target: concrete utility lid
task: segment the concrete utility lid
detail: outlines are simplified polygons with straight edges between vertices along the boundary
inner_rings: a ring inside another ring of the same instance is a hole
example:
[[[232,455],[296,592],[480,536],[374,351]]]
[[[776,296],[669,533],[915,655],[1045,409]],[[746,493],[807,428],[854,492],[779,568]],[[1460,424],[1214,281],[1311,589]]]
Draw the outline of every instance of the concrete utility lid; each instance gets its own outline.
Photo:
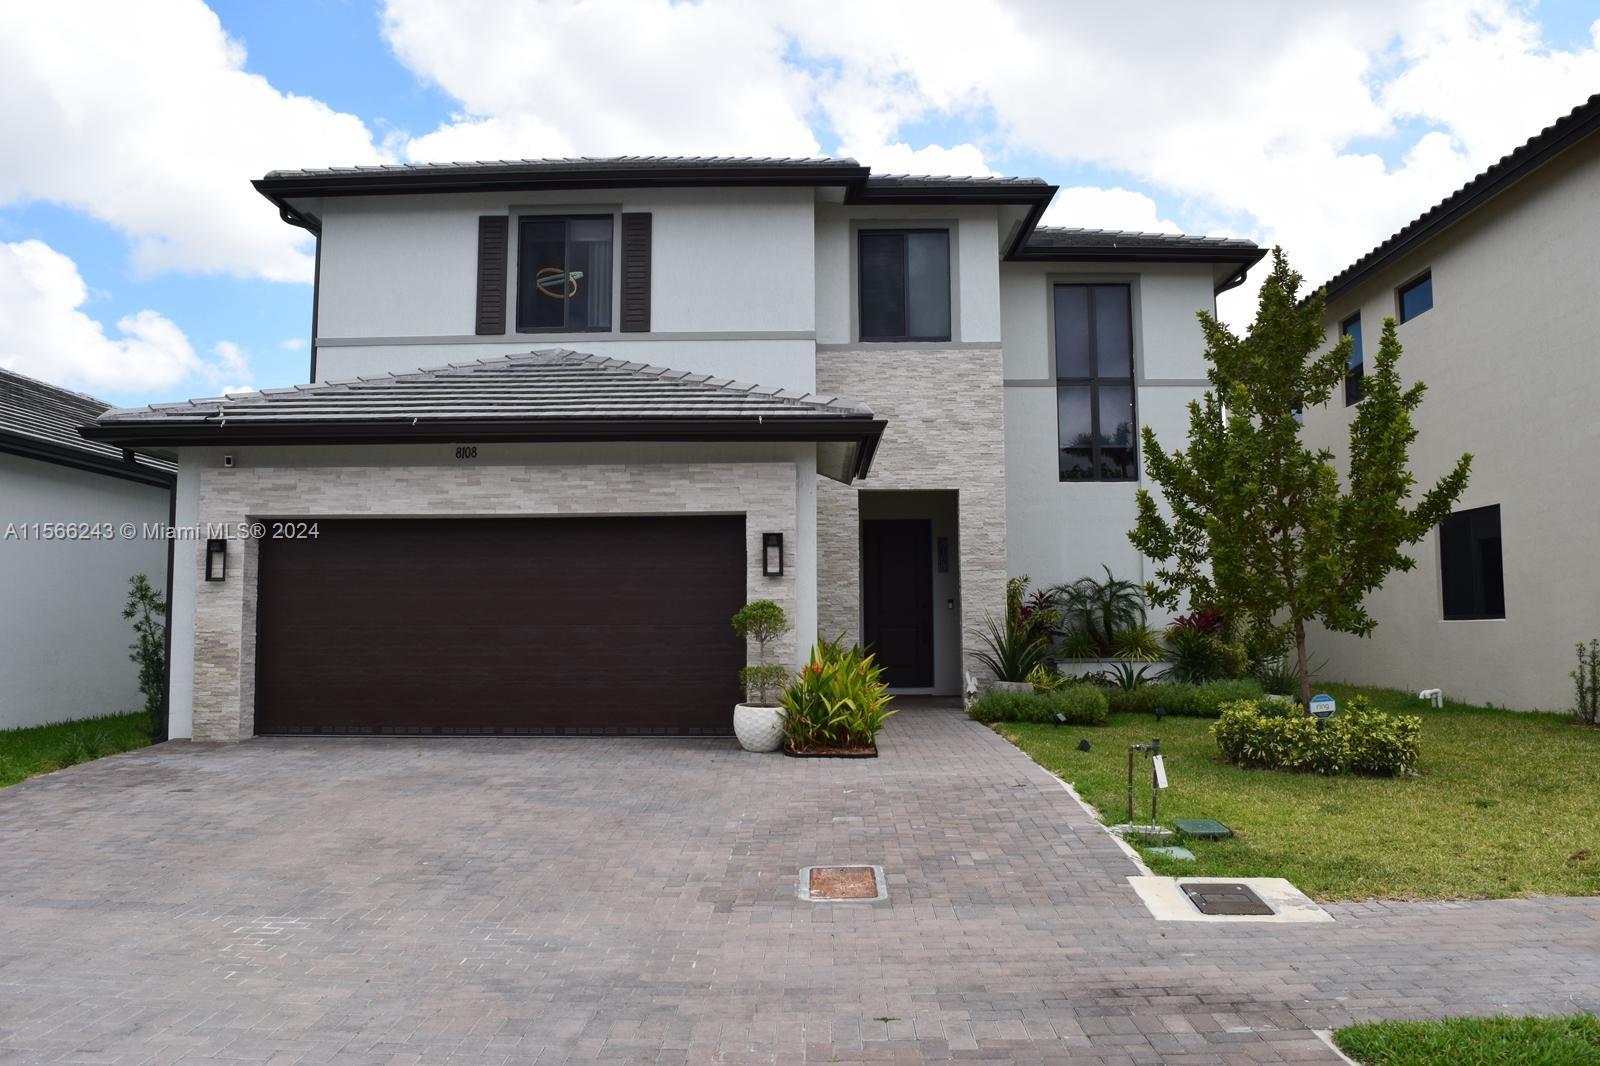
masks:
[[[834,866],[811,866],[800,870],[799,898],[813,902],[869,902],[887,899],[887,891],[881,866],[872,865],[838,865]]]
[[[1200,819],[1181,819],[1175,820],[1174,824],[1178,830],[1192,837],[1207,839],[1217,839],[1233,836],[1232,830],[1218,820],[1206,818]]]

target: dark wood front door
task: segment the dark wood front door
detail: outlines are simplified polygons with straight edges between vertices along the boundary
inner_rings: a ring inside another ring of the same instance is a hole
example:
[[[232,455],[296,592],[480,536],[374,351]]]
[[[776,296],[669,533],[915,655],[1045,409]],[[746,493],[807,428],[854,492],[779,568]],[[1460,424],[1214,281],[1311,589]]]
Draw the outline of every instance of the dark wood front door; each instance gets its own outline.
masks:
[[[885,669],[885,681],[892,687],[916,688],[933,686],[933,614],[932,610],[931,521],[924,519],[864,520],[863,525],[863,622],[865,639]]]
[[[728,621],[746,599],[746,550],[743,517],[319,520],[317,539],[262,541],[258,579],[256,729],[257,733],[462,734],[728,734],[745,650]]]

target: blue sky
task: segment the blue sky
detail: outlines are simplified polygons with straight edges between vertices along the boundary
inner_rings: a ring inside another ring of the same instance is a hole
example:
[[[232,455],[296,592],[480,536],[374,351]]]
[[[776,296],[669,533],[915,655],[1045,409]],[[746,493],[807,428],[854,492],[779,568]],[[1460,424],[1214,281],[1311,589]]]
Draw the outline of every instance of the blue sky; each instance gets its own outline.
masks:
[[[9,143],[35,143],[27,175],[0,185],[0,243],[40,242],[76,266],[88,296],[77,304],[43,281],[28,298],[53,302],[36,317],[65,316],[60,330],[17,326],[30,321],[25,296],[0,309],[0,363],[128,404],[214,393],[222,385],[276,386],[305,380],[310,319],[306,248],[286,226],[281,235],[266,201],[235,192],[267,167],[469,155],[768,151],[849,152],[878,168],[1035,174],[1076,192],[1058,202],[1055,222],[1221,232],[1283,242],[1314,281],[1382,238],[1477,170],[1600,87],[1591,4],[1461,0],[1412,11],[1410,4],[1375,4],[1360,18],[1287,15],[1265,30],[1247,6],[1216,4],[1198,32],[1215,35],[1216,68],[1196,65],[1187,39],[1197,32],[1132,13],[1083,20],[1065,10],[1016,17],[1026,38],[1055,48],[1061,65],[1033,70],[1005,42],[960,38],[985,22],[998,26],[1012,13],[1002,0],[987,5],[930,6],[927,25],[889,46],[873,39],[872,15],[852,34],[839,12],[804,3],[769,17],[747,6],[638,4],[640,39],[663,35],[661,48],[630,55],[591,54],[593,8],[527,4],[488,38],[463,8],[443,0],[221,0],[210,5],[225,36],[246,50],[232,65],[198,0],[160,0],[143,13],[150,26],[131,32],[105,18],[50,25],[48,12],[0,16],[24,74],[0,77],[0,126]],[[177,340],[120,347],[114,369],[63,351],[96,323],[117,346],[128,336],[118,323],[143,311],[174,327],[192,355]],[[107,127],[138,138],[138,152],[106,148],[104,136],[40,144],[34,100],[58,101],[63,116],[105,111]],[[139,76],[81,86],[64,51],[52,51],[69,34],[103,35]],[[195,98],[236,91],[252,108],[241,120],[285,158],[250,147],[250,136],[222,144],[212,117],[181,114]],[[703,88],[683,85],[687,71],[708,69],[691,54],[701,40],[727,51],[748,41],[753,59]],[[96,204],[129,187],[168,208],[134,220]],[[144,133],[128,125],[123,96],[175,112],[170,125]],[[628,76],[660,78],[668,112],[648,92],[605,95]],[[514,69],[527,64],[550,70],[558,106],[545,106],[548,95]],[[1333,74],[1296,70],[1328,54],[1347,56]],[[316,144],[301,143],[307,107],[315,108]],[[140,373],[139,360],[171,360],[167,371]],[[201,162],[213,175],[200,187],[186,170]],[[600,131],[585,108],[602,109],[609,128]],[[217,354],[219,343],[243,353],[234,362]],[[1073,85],[1062,72],[1097,68]],[[193,218],[175,207],[197,197]]]

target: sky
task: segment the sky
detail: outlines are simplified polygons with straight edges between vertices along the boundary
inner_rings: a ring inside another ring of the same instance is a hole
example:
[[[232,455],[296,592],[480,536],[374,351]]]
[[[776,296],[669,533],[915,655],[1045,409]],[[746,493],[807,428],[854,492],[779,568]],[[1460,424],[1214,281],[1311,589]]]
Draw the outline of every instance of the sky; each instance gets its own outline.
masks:
[[[1600,4],[1501,0],[1362,0],[1314,5],[1241,2],[1112,4],[1009,0],[700,0],[215,0],[53,0],[0,7],[0,365],[125,406],[303,382],[307,379],[313,246],[310,236],[285,224],[248,183],[271,169],[392,162],[635,154],[847,155],[886,173],[1037,175],[1060,187],[1047,224],[1237,236],[1281,246],[1312,285],[1325,279],[1600,88]],[[1250,317],[1254,284],[1224,295],[1221,314],[1237,324]]]

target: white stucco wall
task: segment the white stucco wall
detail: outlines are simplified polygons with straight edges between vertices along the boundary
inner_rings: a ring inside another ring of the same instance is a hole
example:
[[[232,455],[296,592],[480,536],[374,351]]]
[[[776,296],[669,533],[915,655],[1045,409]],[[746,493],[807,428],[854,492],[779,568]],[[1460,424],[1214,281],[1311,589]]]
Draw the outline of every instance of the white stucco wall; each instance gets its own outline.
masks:
[[[1425,381],[1429,389],[1414,422],[1420,436],[1411,453],[1419,488],[1433,485],[1464,451],[1474,454],[1472,477],[1458,509],[1500,505],[1507,618],[1500,620],[1443,620],[1437,530],[1411,551],[1419,565],[1409,573],[1393,574],[1367,602],[1379,625],[1371,639],[1314,632],[1313,657],[1326,660],[1325,677],[1411,689],[1440,686],[1453,698],[1526,709],[1566,710],[1572,703],[1573,644],[1600,635],[1600,572],[1595,555],[1600,508],[1594,473],[1600,452],[1600,369],[1595,338],[1600,337],[1600,210],[1600,145],[1590,143],[1499,198],[1479,216],[1464,221],[1328,307],[1330,340],[1339,322],[1360,311],[1367,366],[1375,359],[1384,317],[1396,315],[1395,287],[1427,269],[1432,271],[1434,307],[1398,328],[1403,381]],[[1306,440],[1333,449],[1342,472],[1347,467],[1349,421],[1358,409],[1344,407],[1341,393],[1330,405],[1305,412]]]
[[[1059,480],[1057,407],[1049,307],[1051,285],[1060,282],[1129,283],[1133,301],[1137,420],[1140,428],[1151,427],[1165,445],[1182,448],[1188,425],[1187,404],[1205,392],[1204,340],[1195,313],[1214,309],[1213,280],[1210,265],[1133,264],[1104,266],[1061,264],[1004,264],[1000,273],[1004,340],[1008,558],[1010,574],[1031,576],[1034,585],[1050,585],[1088,576],[1103,578],[1102,563],[1120,578],[1143,581],[1149,577],[1149,566],[1126,537],[1136,519],[1136,489],[1156,487],[1142,476],[1138,482],[1064,483]],[[1152,623],[1164,622],[1166,614],[1155,614]]]
[[[131,625],[121,617],[132,575],[141,572],[164,594],[167,562],[165,541],[118,535],[108,540],[36,540],[27,532],[7,536],[7,526],[37,523],[108,523],[167,524],[170,496],[166,489],[12,455],[0,453],[0,589],[4,589],[5,609],[0,614],[0,730],[142,709],[137,667],[129,658]]]

